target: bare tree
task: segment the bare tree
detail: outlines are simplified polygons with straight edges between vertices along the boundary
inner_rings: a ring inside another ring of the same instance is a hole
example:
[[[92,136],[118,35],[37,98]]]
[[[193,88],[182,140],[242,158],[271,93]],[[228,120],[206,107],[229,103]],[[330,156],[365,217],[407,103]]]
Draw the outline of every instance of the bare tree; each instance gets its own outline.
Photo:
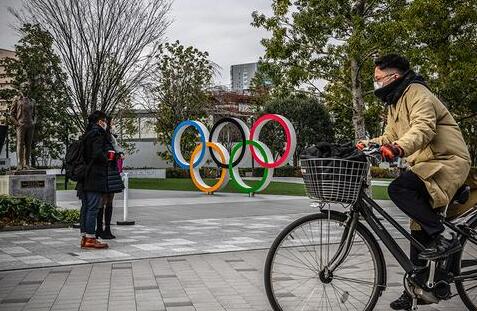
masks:
[[[69,78],[69,89],[72,100],[72,108],[77,126],[84,127],[89,113],[95,110],[100,110],[113,114],[121,101],[135,91],[140,84],[147,76],[153,64],[153,57],[169,24],[168,14],[171,4],[170,0],[25,0],[26,16],[12,11],[21,21],[32,20],[46,28],[51,33]]]

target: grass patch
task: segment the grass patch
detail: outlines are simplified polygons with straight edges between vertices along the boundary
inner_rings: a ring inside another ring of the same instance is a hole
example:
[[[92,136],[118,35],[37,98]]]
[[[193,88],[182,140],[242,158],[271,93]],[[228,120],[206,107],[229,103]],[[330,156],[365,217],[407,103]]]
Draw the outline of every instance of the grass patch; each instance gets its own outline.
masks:
[[[388,200],[390,199],[388,195],[387,188],[388,187],[382,186],[374,186],[372,187],[373,195],[373,199],[378,200]]]
[[[166,190],[196,191],[198,190],[190,179],[184,178],[152,179],[140,178],[129,179],[129,187],[133,189],[143,189]],[[304,186],[300,184],[276,182],[272,182],[265,190],[259,193],[265,194],[286,195],[292,195],[301,196],[305,195]],[[229,184],[219,192],[239,193],[240,191],[234,188],[230,181]],[[213,179],[203,179],[207,184],[212,185],[216,181]],[[250,185],[257,181],[247,181]]]
[[[131,178],[129,181],[129,189],[136,189],[161,190],[197,191],[198,190],[190,179],[186,178],[172,178],[162,179],[140,178]],[[305,195],[305,190],[302,184],[279,182],[272,182],[265,190],[259,193],[265,194],[280,195],[303,196]],[[383,186],[373,186],[373,198],[380,200],[389,200],[387,192],[387,187]],[[231,182],[219,192],[239,193],[239,191],[233,187]],[[64,190],[64,177],[57,177],[57,190]],[[68,186],[68,190],[74,189],[75,183],[69,181]],[[211,185],[216,181],[213,179],[204,179],[207,184]],[[247,181],[247,183],[251,185],[258,181]]]

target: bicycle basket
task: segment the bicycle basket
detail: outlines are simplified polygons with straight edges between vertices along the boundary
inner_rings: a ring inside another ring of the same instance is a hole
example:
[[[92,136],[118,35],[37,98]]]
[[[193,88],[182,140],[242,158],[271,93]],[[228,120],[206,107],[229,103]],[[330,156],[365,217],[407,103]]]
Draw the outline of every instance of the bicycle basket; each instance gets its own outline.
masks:
[[[307,194],[311,199],[326,203],[330,203],[334,202],[339,203],[351,204],[355,203],[358,197],[363,181],[367,176],[370,165],[366,162],[351,161],[342,159],[324,158],[313,158],[311,159],[305,159],[301,160],[301,168]]]

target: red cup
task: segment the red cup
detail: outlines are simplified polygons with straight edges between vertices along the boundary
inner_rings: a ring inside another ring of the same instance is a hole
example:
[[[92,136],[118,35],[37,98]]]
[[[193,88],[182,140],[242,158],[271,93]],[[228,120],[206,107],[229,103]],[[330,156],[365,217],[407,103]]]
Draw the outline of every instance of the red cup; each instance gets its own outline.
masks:
[[[109,150],[107,154],[108,160],[112,161],[113,160],[115,159],[115,151],[113,150]]]

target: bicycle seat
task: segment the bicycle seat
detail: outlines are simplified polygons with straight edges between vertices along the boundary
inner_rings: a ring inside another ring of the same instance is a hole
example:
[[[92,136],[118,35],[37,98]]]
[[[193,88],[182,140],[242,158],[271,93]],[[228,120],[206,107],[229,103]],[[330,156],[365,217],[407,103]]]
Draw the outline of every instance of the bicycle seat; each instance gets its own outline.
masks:
[[[459,188],[452,199],[451,202],[454,202],[460,204],[465,204],[469,198],[470,194],[470,186],[465,184]]]

